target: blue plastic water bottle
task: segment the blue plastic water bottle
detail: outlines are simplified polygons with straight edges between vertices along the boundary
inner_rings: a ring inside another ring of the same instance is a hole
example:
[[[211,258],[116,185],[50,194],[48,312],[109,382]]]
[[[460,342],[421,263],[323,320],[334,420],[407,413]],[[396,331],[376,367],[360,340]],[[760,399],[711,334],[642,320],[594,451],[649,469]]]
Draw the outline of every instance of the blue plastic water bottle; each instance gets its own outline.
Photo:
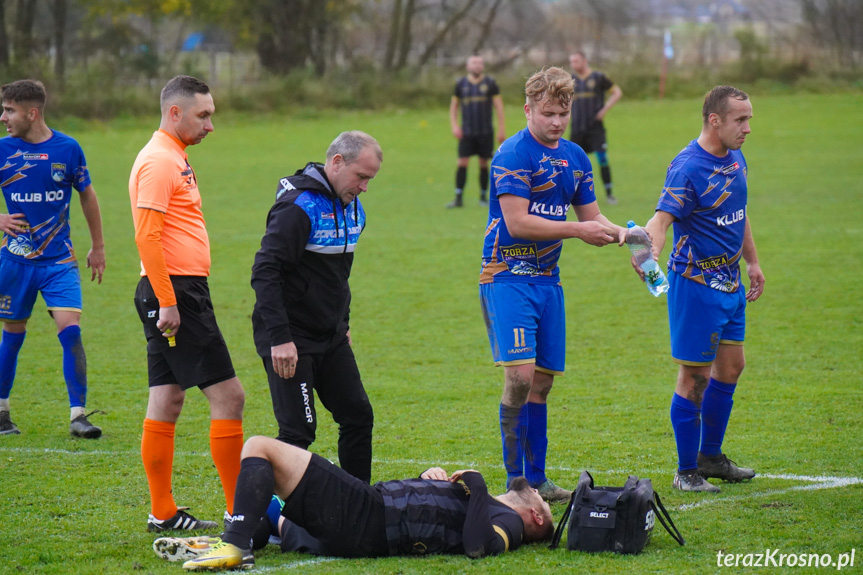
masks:
[[[626,237],[626,243],[635,258],[638,265],[644,271],[645,282],[650,293],[656,297],[668,291],[669,285],[665,274],[653,258],[650,239],[646,231],[631,220],[627,222],[628,229]]]

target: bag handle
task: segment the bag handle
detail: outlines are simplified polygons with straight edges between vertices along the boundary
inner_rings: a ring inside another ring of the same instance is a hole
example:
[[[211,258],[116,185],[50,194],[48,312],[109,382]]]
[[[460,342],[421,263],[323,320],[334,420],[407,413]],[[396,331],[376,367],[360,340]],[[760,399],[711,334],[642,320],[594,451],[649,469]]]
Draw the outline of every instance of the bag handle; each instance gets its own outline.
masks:
[[[683,537],[673,522],[665,507],[662,503],[658,493],[654,491],[654,499],[650,501],[651,507],[662,525],[672,538],[681,546],[686,545]],[[665,523],[667,519],[668,524]],[[670,523],[671,528],[668,527]]]
[[[569,503],[566,508],[556,528],[549,546],[550,551],[556,549],[559,545],[565,527],[573,509],[576,497],[576,491],[572,492]]]

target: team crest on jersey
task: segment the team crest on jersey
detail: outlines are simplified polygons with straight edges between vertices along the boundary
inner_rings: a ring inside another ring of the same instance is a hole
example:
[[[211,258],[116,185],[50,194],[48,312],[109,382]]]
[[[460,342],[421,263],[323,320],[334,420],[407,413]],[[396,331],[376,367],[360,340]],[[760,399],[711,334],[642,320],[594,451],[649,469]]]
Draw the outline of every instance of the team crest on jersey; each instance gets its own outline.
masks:
[[[66,168],[66,164],[62,163],[52,163],[51,167],[51,171],[52,179],[57,182],[61,182],[65,177]]]
[[[22,155],[24,160],[46,160],[49,158],[48,154],[40,153],[26,153]]]
[[[479,87],[479,92],[485,94],[488,90],[488,86],[485,84],[481,84]]]
[[[739,169],[739,164],[740,163],[736,162],[731,165],[723,167],[720,171],[725,175],[727,175],[736,171]]]
[[[14,255],[25,257],[29,255],[33,250],[29,237],[27,237],[23,234],[19,234],[17,238],[11,238],[7,243],[7,250]]]
[[[552,166],[563,167],[568,167],[568,161],[565,159],[557,159],[553,158],[549,160]]]

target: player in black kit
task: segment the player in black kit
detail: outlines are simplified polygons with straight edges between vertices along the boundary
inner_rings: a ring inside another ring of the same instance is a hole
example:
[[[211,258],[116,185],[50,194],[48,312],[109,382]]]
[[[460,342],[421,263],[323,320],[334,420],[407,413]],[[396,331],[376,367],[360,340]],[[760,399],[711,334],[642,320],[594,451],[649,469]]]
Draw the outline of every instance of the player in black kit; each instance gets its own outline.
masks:
[[[450,117],[452,133],[459,140],[455,195],[455,200],[446,206],[452,208],[463,206],[463,192],[467,175],[467,167],[471,156],[478,156],[480,169],[480,203],[486,206],[488,202],[489,161],[493,154],[495,132],[492,123],[492,107],[497,114],[497,144],[501,143],[505,140],[504,111],[502,97],[498,86],[494,79],[484,74],[484,62],[481,56],[471,56],[467,61],[466,67],[468,74],[457,82],[450,106]],[[458,121],[458,111],[460,106],[462,114],[461,126]]]
[[[516,549],[521,543],[547,540],[553,532],[553,522],[549,506],[525,481],[515,482],[508,492],[497,497],[489,496],[483,476],[474,470],[458,471],[449,476],[442,468],[430,468],[417,479],[381,482],[372,486],[350,475],[318,455],[267,437],[256,436],[250,439],[244,447],[233,515],[226,523],[225,533],[210,551],[186,562],[183,567],[188,570],[207,570],[249,568],[254,564],[252,541],[274,493],[286,501],[281,515],[320,542],[319,549],[329,555],[345,557],[366,557],[441,553],[460,554],[475,558]]]

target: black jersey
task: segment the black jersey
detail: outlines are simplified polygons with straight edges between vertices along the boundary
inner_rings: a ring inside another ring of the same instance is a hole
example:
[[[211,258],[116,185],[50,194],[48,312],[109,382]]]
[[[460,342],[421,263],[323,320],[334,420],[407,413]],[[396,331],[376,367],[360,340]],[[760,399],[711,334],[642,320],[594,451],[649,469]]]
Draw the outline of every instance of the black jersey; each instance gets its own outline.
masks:
[[[374,486],[382,494],[385,508],[386,532],[390,555],[430,554],[435,553],[464,554],[474,558],[516,549],[521,543],[524,526],[522,519],[516,511],[489,495],[483,477],[477,472],[467,472],[462,477],[462,483],[417,479],[379,483]]]
[[[571,109],[571,133],[582,133],[598,128],[602,129],[602,123],[595,120],[596,115],[605,104],[605,93],[615,84],[601,72],[593,71],[585,79],[573,74],[574,86],[574,94]]]
[[[492,124],[493,97],[500,94],[500,90],[494,79],[488,76],[484,76],[477,82],[472,82],[467,76],[460,79],[455,86],[454,95],[460,102],[462,114],[462,130],[464,136],[492,135],[494,131]]]

